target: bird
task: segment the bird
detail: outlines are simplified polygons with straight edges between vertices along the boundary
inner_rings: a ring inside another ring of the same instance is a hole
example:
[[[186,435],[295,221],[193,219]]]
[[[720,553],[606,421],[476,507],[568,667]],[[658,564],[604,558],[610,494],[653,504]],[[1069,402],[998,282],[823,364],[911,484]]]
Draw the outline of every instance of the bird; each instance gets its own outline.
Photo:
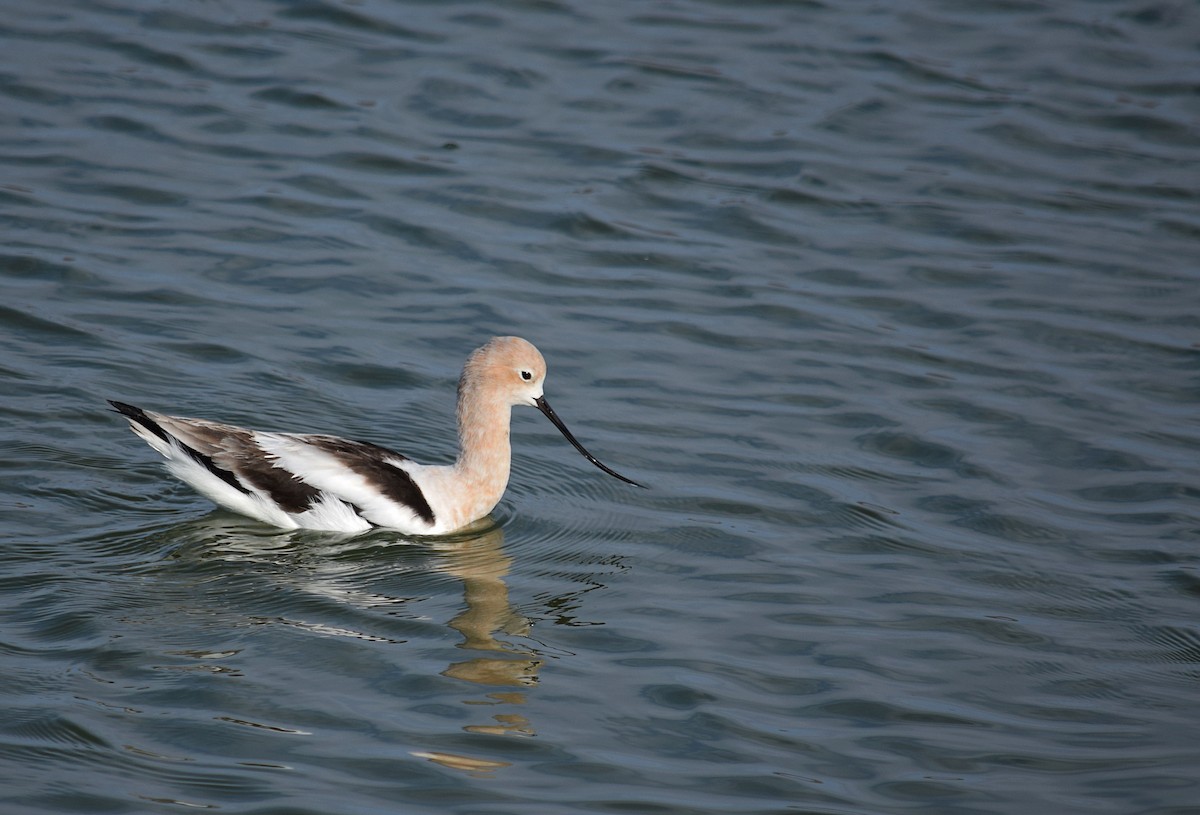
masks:
[[[129,422],[131,430],[165,458],[165,469],[223,508],[282,529],[310,529],[357,534],[379,527],[413,535],[448,535],[488,515],[500,501],[509,481],[511,460],[510,431],[511,407],[522,405],[535,406],[588,461],[606,473],[635,487],[645,486],[607,467],[586,450],[552,409],[543,392],[547,369],[544,357],[532,343],[516,336],[495,337],[469,355],[457,386],[458,455],[453,464],[423,465],[381,445],[330,435],[260,431],[209,420],[167,415],[109,399],[109,404]]]

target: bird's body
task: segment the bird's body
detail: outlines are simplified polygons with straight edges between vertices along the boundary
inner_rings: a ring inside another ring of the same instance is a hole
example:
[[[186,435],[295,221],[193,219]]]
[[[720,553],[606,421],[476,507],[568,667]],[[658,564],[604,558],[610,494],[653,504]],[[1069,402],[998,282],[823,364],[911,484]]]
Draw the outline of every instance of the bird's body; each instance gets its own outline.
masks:
[[[517,337],[498,337],[474,352],[465,364],[458,390],[459,455],[452,465],[422,465],[379,445],[332,436],[258,431],[206,420],[169,416],[113,401],[112,406],[128,419],[132,430],[165,458],[167,470],[222,507],[284,529],[305,528],[357,533],[380,526],[410,534],[437,535],[455,531],[488,514],[502,498],[509,476],[511,454],[509,436],[511,406],[526,404],[539,408],[584,456],[614,477],[635,484],[597,461],[575,440],[542,395],[546,364],[535,346]]]

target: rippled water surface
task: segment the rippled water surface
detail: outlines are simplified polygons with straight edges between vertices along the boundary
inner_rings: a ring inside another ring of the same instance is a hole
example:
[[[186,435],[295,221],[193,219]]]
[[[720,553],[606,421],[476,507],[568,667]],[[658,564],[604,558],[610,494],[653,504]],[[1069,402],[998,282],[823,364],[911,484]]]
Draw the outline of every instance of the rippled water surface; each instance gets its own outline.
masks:
[[[1200,801],[1200,9],[1185,2],[792,3],[646,2],[82,2],[6,3],[0,19],[0,700],[0,810],[6,813],[828,813],[1197,813]],[[266,428],[339,432],[439,462],[453,455],[453,387],[465,354],[495,333],[526,336],[546,353],[550,402],[600,459],[652,488],[637,491],[590,468],[535,411],[516,409],[514,478],[491,522],[447,540],[277,532],[221,512],[163,475],[155,455],[103,406],[104,397]]]

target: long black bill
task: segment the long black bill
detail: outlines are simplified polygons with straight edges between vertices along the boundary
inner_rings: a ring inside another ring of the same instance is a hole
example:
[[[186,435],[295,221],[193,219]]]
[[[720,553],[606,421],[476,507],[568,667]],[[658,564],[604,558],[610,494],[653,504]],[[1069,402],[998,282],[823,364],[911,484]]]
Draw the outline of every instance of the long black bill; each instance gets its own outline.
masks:
[[[576,439],[566,426],[549,405],[544,396],[535,399],[536,406],[556,427],[573,446],[590,462],[603,471],[616,478],[629,484],[643,488],[645,486],[616,472],[602,463],[586,450]]]

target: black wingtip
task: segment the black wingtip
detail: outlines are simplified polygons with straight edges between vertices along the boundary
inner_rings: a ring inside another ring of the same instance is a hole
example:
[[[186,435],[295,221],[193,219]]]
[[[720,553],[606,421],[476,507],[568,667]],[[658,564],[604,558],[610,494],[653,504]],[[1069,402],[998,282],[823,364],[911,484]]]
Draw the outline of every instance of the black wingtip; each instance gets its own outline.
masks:
[[[115,412],[130,418],[136,418],[144,416],[144,412],[135,406],[115,400],[106,400],[114,409]]]
[[[131,424],[136,423],[168,444],[176,445],[215,476],[241,492],[249,494],[249,490],[239,482],[235,474],[216,465],[211,457],[202,453],[170,434],[141,408],[115,400],[107,400],[115,411],[129,420]]]
[[[113,407],[115,412],[140,425],[158,437],[167,442],[171,441],[169,434],[156,422],[148,416],[141,408],[115,400],[106,400]]]

